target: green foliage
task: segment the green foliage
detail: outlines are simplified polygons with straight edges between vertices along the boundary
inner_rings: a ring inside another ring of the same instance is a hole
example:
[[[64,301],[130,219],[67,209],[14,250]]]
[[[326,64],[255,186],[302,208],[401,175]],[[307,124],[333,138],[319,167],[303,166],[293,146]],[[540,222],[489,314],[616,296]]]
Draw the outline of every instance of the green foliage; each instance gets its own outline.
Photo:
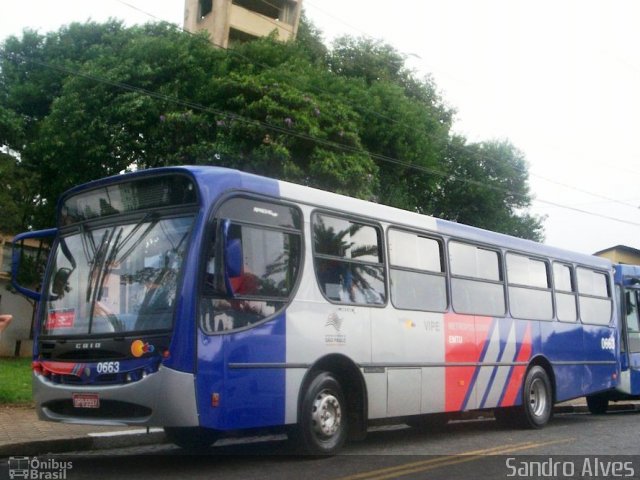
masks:
[[[30,403],[32,399],[31,374],[31,358],[0,358],[0,404],[19,404]]]
[[[18,232],[27,228],[33,223],[33,217],[37,209],[40,200],[38,196],[33,177],[27,169],[21,167],[15,156],[0,152],[0,205],[2,209],[2,215],[0,215],[0,232]]]
[[[384,42],[346,37],[338,40],[331,51],[324,46],[319,30],[303,18],[297,42],[282,44],[269,37],[239,45],[232,51],[215,50],[203,35],[187,35],[166,24],[125,27],[119,22],[74,24],[43,36],[27,30],[21,38],[9,38],[0,48],[0,144],[9,148],[0,163],[11,192],[2,192],[0,199],[16,220],[0,228],[52,226],[57,196],[74,185],[131,169],[183,164],[228,166],[477,225],[530,238],[541,238],[541,221],[523,214],[530,203],[525,162],[512,147],[494,143],[472,144],[450,134],[453,112],[441,99],[431,78],[419,79],[405,67],[405,57]]]
[[[456,221],[539,241],[543,239],[541,219],[522,212],[531,202],[527,180],[528,176],[526,162],[522,153],[507,141],[496,141],[468,144],[461,138],[454,138],[449,146],[444,165],[449,175],[446,180],[442,182],[433,206],[436,215]]]

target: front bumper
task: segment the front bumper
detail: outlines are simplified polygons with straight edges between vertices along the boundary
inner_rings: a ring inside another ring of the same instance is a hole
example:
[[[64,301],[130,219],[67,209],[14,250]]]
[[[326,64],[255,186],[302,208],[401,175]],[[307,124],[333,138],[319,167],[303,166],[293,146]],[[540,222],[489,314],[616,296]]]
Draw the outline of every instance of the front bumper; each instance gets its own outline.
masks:
[[[133,383],[101,386],[89,385],[71,385],[55,384],[42,375],[33,374],[33,391],[38,417],[43,420],[71,423],[102,425],[176,426],[199,426],[195,390],[195,378],[193,374],[181,372],[162,366],[157,371]],[[97,394],[100,401],[100,408],[73,408],[73,394]]]

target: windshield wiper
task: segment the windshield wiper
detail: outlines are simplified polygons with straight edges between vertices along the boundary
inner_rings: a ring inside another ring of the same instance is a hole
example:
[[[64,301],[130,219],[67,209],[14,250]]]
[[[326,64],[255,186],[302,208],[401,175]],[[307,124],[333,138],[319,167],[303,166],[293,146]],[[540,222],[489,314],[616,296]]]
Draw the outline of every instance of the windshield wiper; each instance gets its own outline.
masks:
[[[103,291],[103,285],[111,270],[116,262],[115,258],[116,258],[118,242],[123,232],[123,227],[120,228],[107,257],[105,263],[104,261],[104,266],[101,270],[101,275],[99,275],[99,279],[96,292],[97,294],[97,301],[100,301],[102,299]]]
[[[120,245],[116,245],[116,255],[120,253],[121,251],[133,237],[138,230],[147,222],[149,222],[149,224],[127,251],[117,258],[115,262],[120,263],[128,257],[142,240],[146,237],[155,226],[158,221],[158,213],[147,213],[135,226],[129,234],[124,239]]]
[[[97,269],[102,266],[110,240],[113,235],[113,231],[106,230],[103,235],[101,241],[97,250],[90,261],[91,267],[88,275],[87,284],[86,302],[88,303],[92,300],[92,295],[94,291],[93,286],[97,279],[95,279]]]

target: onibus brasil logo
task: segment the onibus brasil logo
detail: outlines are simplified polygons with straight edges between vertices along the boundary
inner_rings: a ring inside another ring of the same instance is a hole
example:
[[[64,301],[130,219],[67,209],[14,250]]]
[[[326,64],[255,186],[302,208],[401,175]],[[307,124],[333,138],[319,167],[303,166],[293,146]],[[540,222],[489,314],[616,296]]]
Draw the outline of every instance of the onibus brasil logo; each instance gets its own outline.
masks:
[[[67,480],[67,471],[72,469],[72,462],[68,461],[61,461],[53,458],[41,459],[34,457],[9,457],[8,463],[9,471],[9,477],[11,480],[19,478],[31,480]]]

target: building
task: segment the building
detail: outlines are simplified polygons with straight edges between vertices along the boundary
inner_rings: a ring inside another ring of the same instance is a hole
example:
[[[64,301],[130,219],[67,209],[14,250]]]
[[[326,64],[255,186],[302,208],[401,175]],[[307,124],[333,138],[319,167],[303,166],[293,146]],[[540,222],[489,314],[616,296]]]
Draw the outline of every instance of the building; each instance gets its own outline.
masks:
[[[294,39],[296,35],[300,17],[302,0],[185,0],[184,29],[193,33],[204,30],[208,31],[212,41],[217,47],[227,48],[235,43],[269,35],[275,31],[278,39],[285,41]]]
[[[637,265],[640,265],[640,250],[623,245],[618,245],[594,253],[594,255],[606,258],[610,260],[614,263]]]

